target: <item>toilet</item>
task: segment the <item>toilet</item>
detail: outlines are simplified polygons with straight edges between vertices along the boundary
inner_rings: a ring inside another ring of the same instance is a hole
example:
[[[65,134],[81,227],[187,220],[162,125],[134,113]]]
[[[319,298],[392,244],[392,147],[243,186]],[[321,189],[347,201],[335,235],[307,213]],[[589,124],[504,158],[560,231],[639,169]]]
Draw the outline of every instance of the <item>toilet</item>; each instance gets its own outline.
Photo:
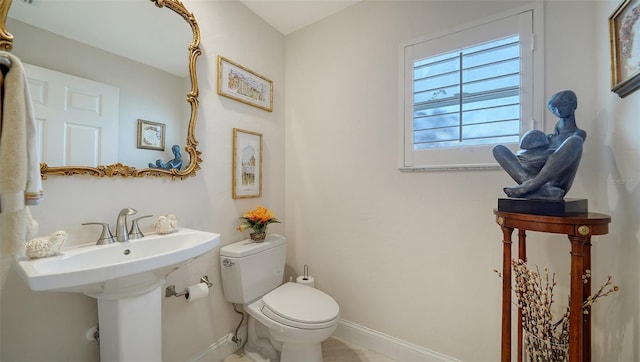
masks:
[[[245,349],[250,358],[257,361],[308,362],[322,362],[321,342],[328,338],[336,329],[340,316],[339,306],[333,298],[318,289],[293,282],[282,283],[283,279],[286,255],[286,240],[282,235],[268,234],[264,242],[256,243],[249,239],[227,245],[220,249],[221,272],[223,292],[226,300],[235,304],[241,304],[250,317],[248,327],[248,339]]]

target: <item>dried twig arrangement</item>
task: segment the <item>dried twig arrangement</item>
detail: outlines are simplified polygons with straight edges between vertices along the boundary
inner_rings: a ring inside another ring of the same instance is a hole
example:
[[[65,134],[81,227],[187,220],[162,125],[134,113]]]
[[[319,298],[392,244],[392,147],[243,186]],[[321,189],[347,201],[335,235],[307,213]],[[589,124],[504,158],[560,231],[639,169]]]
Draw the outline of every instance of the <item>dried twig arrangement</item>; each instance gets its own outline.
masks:
[[[513,259],[513,266],[515,282],[514,290],[517,298],[517,304],[522,312],[522,325],[525,332],[524,341],[525,349],[531,362],[568,361],[569,327],[569,309],[568,305],[560,319],[554,322],[551,309],[554,301],[554,289],[556,285],[555,273],[549,273],[548,269],[544,268],[542,274],[537,266],[534,270],[530,269],[523,260]],[[607,281],[599,288],[597,292],[588,297],[583,304],[583,314],[589,314],[592,304],[611,293],[619,290],[618,286],[612,286],[612,277],[608,276]],[[589,270],[582,277],[583,282],[587,283],[592,276]],[[498,271],[494,270],[501,278],[502,276]]]

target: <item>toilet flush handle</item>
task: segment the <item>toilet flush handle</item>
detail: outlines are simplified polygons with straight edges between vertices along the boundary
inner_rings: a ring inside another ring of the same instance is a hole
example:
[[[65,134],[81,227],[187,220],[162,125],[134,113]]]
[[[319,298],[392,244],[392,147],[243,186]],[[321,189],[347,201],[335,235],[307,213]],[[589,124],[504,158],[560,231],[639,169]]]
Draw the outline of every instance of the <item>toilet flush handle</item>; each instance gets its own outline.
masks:
[[[236,264],[230,260],[225,258],[224,260],[223,258],[223,266],[228,267],[230,267]]]

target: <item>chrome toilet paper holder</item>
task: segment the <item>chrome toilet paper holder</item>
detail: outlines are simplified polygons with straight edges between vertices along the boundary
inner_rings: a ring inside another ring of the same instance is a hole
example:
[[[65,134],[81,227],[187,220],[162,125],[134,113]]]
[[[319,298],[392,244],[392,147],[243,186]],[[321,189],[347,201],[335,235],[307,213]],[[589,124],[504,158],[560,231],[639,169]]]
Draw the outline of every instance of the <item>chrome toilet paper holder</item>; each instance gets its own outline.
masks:
[[[173,296],[178,297],[183,296],[188,299],[189,294],[188,289],[185,289],[181,292],[176,292],[176,290],[175,285],[170,285],[166,287],[165,293],[165,297],[171,297]],[[214,284],[209,281],[208,276],[205,275],[200,278],[200,283],[202,283],[206,284],[208,288],[211,288]]]

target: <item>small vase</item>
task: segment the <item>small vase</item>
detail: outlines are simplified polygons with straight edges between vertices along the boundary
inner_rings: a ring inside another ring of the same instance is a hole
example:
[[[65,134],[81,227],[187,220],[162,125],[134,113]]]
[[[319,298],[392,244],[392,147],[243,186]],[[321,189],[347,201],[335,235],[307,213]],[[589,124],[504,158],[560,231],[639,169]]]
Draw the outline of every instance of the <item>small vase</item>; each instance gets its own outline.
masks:
[[[250,233],[250,239],[255,242],[263,242],[265,239],[266,235],[266,231],[262,231],[260,232],[256,232]]]

